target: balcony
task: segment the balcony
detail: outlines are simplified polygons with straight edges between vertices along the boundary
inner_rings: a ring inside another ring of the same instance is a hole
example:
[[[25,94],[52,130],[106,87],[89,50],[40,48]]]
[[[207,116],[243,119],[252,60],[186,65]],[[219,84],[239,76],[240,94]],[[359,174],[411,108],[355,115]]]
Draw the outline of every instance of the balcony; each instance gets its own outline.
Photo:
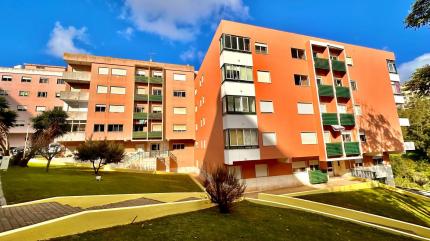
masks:
[[[138,83],[144,83],[159,84],[163,84],[163,78],[161,77],[154,77],[142,76],[136,75],[135,78],[135,82]]]
[[[89,84],[91,75],[90,72],[64,72],[63,77],[59,78],[65,81],[65,82],[72,83],[83,84],[81,83],[88,84]]]
[[[346,66],[344,61],[335,60],[331,60],[332,65],[332,69],[333,71],[342,72],[346,72]]]
[[[331,158],[334,157],[339,157],[343,155],[342,144],[340,143],[326,143],[326,147],[327,157]]]
[[[350,98],[350,94],[349,87],[338,86],[334,87],[336,88],[336,94],[337,98],[341,98],[348,99]]]
[[[337,125],[339,124],[337,116],[337,113],[322,113],[323,126],[324,125]]]
[[[334,97],[333,87],[330,85],[318,85],[318,93],[320,97]]]
[[[88,102],[89,96],[89,92],[79,92],[65,91],[61,91],[60,94],[60,99],[66,102]]]
[[[80,111],[82,112],[72,111],[74,112],[69,111],[67,112],[68,118],[68,119],[73,120],[87,120],[87,116],[88,112],[84,112]]]
[[[69,132],[62,136],[55,139],[55,142],[64,142],[81,141],[85,141],[85,132]]]
[[[146,119],[155,120],[161,120],[162,118],[162,113],[153,113],[139,112],[135,112],[133,116],[133,119],[142,120]]]
[[[344,144],[344,148],[346,156],[355,156],[360,155],[360,151],[359,144],[358,142],[345,142]]]
[[[314,65],[316,69],[329,70],[330,68],[328,59],[319,58],[315,57],[317,58],[314,58]]]
[[[162,95],[151,95],[141,94],[143,95],[136,94],[135,97],[135,101],[148,101],[148,97],[149,97],[149,101],[158,102],[162,102]]]
[[[340,116],[340,124],[343,126],[353,126],[355,125],[355,121],[354,116],[353,114],[345,113],[341,113]]]
[[[148,132],[140,131],[136,131],[138,132],[133,132],[133,139],[161,139],[162,137],[162,132],[160,131],[152,131]]]

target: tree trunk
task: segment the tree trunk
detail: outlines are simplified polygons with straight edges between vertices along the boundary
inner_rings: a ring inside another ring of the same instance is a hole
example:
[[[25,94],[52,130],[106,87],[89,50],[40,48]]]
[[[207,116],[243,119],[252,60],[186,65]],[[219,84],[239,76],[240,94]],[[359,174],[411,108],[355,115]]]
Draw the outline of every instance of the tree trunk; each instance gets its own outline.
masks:
[[[51,158],[47,159],[47,161],[46,172],[50,172],[49,171],[50,164],[53,158]]]

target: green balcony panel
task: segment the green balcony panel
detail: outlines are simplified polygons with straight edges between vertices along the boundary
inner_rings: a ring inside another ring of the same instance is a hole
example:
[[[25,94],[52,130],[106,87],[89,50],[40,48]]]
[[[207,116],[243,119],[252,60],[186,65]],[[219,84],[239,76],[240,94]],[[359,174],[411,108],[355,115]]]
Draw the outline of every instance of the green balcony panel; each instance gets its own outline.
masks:
[[[355,125],[355,121],[354,116],[353,114],[341,113],[340,116],[340,122],[342,126],[353,126]]]
[[[329,70],[330,68],[328,59],[320,58],[314,58],[314,65],[316,69],[318,69]]]
[[[135,78],[135,82],[140,83],[144,83],[159,84],[163,84],[163,78],[161,77],[154,77],[140,76],[136,75]]]
[[[156,131],[149,132],[137,131],[138,132],[133,132],[133,139],[161,139],[162,136],[162,132]]]
[[[350,97],[350,92],[348,87],[337,86],[335,87],[336,89],[336,94],[337,98],[342,98],[349,99]]]
[[[344,145],[345,152],[347,156],[355,156],[360,155],[360,151],[359,144],[358,142],[345,142]]]
[[[334,97],[333,87],[330,85],[318,85],[318,93],[320,97]]]
[[[339,157],[343,155],[342,148],[342,144],[340,143],[326,143],[326,148],[327,156],[330,158],[335,157]]]
[[[331,60],[332,64],[332,69],[333,71],[342,72],[346,72],[346,66],[344,61],[335,60]]]
[[[141,120],[144,119],[161,120],[162,118],[162,113],[153,113],[139,112],[135,112],[133,116],[133,119]]]
[[[149,95],[149,101],[161,102],[162,100],[162,95]],[[136,94],[135,97],[135,101],[148,101],[148,95],[142,95]]]
[[[337,116],[337,113],[322,113],[323,126],[324,125],[337,125],[339,124]]]
[[[315,184],[326,183],[328,182],[328,178],[327,173],[324,172],[320,170],[312,170],[310,171],[309,172],[309,180],[311,184]]]

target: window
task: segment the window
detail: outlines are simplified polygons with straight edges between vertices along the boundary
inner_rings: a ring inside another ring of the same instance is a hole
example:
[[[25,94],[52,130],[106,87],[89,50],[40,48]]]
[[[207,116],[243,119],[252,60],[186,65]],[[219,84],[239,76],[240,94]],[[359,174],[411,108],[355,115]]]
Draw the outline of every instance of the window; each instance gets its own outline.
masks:
[[[112,68],[112,75],[119,76],[126,76],[127,72],[125,69],[122,69]]]
[[[60,92],[56,92],[55,95],[56,98],[60,98],[61,94]]]
[[[360,105],[354,105],[354,111],[355,115],[359,116],[360,115],[362,114],[361,107]]]
[[[108,91],[108,87],[107,86],[99,85],[97,87],[97,93],[107,93]]]
[[[186,75],[184,74],[173,74],[173,80],[178,81],[186,81]]]
[[[271,83],[271,79],[270,72],[268,71],[257,71],[257,81],[263,83]]]
[[[125,109],[124,105],[110,105],[109,108],[109,112],[118,113],[123,113]]]
[[[274,111],[273,102],[271,101],[260,101],[260,112],[263,113],[273,113]]]
[[[298,110],[298,114],[314,114],[313,105],[312,103],[298,103],[297,106]]]
[[[352,140],[352,135],[350,131],[344,131],[346,132],[342,132],[342,138],[344,142],[351,142]]]
[[[309,86],[309,81],[307,76],[305,75],[299,75],[295,74],[294,77],[295,85],[298,86]]]
[[[162,106],[152,106],[152,113],[161,113],[162,111]]]
[[[186,91],[174,90],[173,92],[173,96],[176,97],[186,97]]]
[[[49,79],[47,78],[42,77],[39,79],[39,83],[48,83],[49,81]]]
[[[57,84],[65,84],[65,81],[62,79],[57,79]]]
[[[257,129],[228,129],[224,131],[225,139],[225,149],[239,149],[258,148],[258,133]]]
[[[173,143],[172,148],[173,146],[173,150],[180,150],[185,149],[185,144],[181,143]]]
[[[323,76],[318,76],[316,77],[317,83],[318,85],[322,85],[324,83],[322,77]]]
[[[8,94],[7,90],[4,90],[0,89],[0,96],[7,96]]]
[[[19,91],[19,96],[29,96],[29,91]]]
[[[234,81],[253,82],[253,78],[252,67],[235,65],[229,64],[224,64],[222,68],[222,73],[223,81]]]
[[[17,105],[17,111],[26,111],[27,110],[27,106],[23,105]]]
[[[264,177],[268,176],[268,165],[266,164],[256,164],[255,167],[256,177]]]
[[[301,132],[301,140],[302,144],[317,144],[317,137],[316,133],[312,132]]]
[[[341,87],[342,85],[343,87],[342,83],[342,79],[336,78],[335,79],[335,86]]]
[[[221,51],[224,49],[233,50],[233,51],[250,52],[250,39],[245,37],[233,36],[234,35],[223,34],[220,39]]]
[[[277,142],[276,133],[274,132],[265,132],[267,133],[262,133],[263,146],[273,146],[277,144]]]
[[[140,95],[145,95],[146,93],[146,88],[141,87],[137,87],[137,94]]]
[[[357,82],[354,80],[350,80],[350,85],[352,90],[355,91],[357,90]]]
[[[400,82],[394,81],[391,82],[392,89],[394,94],[401,94],[401,86]]]
[[[323,113],[327,113],[327,104],[320,104],[320,112]]]
[[[47,96],[47,92],[38,92],[37,97],[46,98]]]
[[[255,52],[258,54],[268,54],[268,48],[267,44],[263,43],[255,43]]]
[[[223,114],[228,113],[237,113],[250,114],[254,114],[256,110],[255,109],[255,97],[247,96],[226,96],[222,98],[223,106]]]
[[[84,132],[86,127],[86,120],[67,120],[67,123],[70,128],[70,131],[73,132]]]
[[[291,52],[292,58],[298,59],[302,59],[304,60],[306,59],[305,50],[303,49],[291,48]]]
[[[44,106],[36,106],[36,112],[42,112],[46,110],[46,107]]]
[[[106,105],[104,104],[96,104],[95,107],[95,112],[105,112],[106,110]]]
[[[105,125],[103,124],[94,124],[94,128],[93,131],[96,132],[104,132],[105,128]]]
[[[187,113],[187,109],[184,107],[174,107],[173,109],[173,113],[175,114],[179,114],[183,115]]]
[[[292,163],[292,167],[293,173],[304,172],[306,171],[306,162],[304,161],[293,161]]]
[[[27,83],[31,82],[32,78],[30,77],[22,77],[21,80],[21,82],[27,82]]]
[[[184,132],[188,129],[187,128],[185,124],[174,124],[173,127],[173,131],[176,132]]]
[[[126,93],[125,88],[126,87],[121,87],[111,86],[110,88],[111,94],[124,94]]]
[[[347,109],[346,105],[340,104],[338,104],[338,112],[341,113],[347,113]]]
[[[153,71],[152,73],[154,78],[155,77],[162,78],[163,76],[163,75],[162,71]]]
[[[350,66],[353,66],[353,61],[352,57],[347,56],[345,60],[346,64]]]
[[[134,112],[139,113],[145,113],[145,107],[143,106],[136,106],[134,110]]]
[[[393,60],[387,60],[388,71],[391,73],[397,74],[397,71],[395,63]]]
[[[12,81],[12,76],[6,75],[2,75],[2,81],[10,81],[8,82]]]
[[[63,110],[63,106],[54,106],[54,110]]]
[[[101,75],[108,75],[109,73],[109,68],[105,67],[99,67],[98,70],[98,74]]]
[[[152,89],[152,95],[154,95],[161,96],[162,94],[162,90],[160,89]]]
[[[123,124],[109,124],[108,127],[108,132],[122,132],[123,130]]]
[[[323,135],[324,139],[324,143],[331,143],[331,135],[330,131],[324,131],[324,137]]]
[[[24,120],[17,120],[13,126],[16,127],[24,127],[26,123]]]
[[[364,131],[360,131],[359,133],[359,137],[361,142],[366,143],[367,139],[366,138],[365,132]]]
[[[330,55],[330,59],[333,60],[338,60],[338,56],[336,56]]]
[[[309,166],[310,170],[319,170],[319,161],[317,160],[310,160],[309,162]]]

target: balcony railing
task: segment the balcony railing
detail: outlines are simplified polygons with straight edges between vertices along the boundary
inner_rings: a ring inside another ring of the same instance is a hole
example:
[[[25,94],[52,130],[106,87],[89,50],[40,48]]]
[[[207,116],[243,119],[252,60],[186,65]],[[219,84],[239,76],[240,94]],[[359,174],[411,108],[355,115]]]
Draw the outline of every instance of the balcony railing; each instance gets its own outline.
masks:
[[[339,157],[343,155],[342,146],[342,144],[340,143],[326,143],[326,148],[327,156],[330,158],[335,157]]]
[[[355,125],[355,121],[354,116],[353,114],[345,113],[341,113],[340,116],[340,124],[343,126],[353,126]]]
[[[64,72],[62,77],[60,79],[64,80],[65,82],[72,83],[85,83],[89,84],[91,75],[90,72]]]
[[[348,99],[350,98],[350,94],[349,87],[338,86],[334,87],[336,88],[336,94],[337,98],[343,98]]]
[[[360,155],[360,153],[359,142],[345,142],[344,144],[344,148],[346,156],[355,156]]]
[[[135,82],[140,83],[144,83],[159,84],[163,84],[163,79],[162,77],[158,77],[152,76],[154,77],[142,76],[136,75],[135,78]]]
[[[318,57],[314,58],[314,64],[316,69],[318,69],[329,70],[330,68],[328,59],[320,58],[316,58]]]
[[[65,91],[61,91],[60,94],[60,99],[66,102],[88,102],[89,96],[89,92],[79,92]]]
[[[324,125],[337,125],[339,124],[337,116],[337,113],[322,113],[323,126]]]
[[[162,132],[160,131],[152,131],[148,132],[140,131],[136,131],[138,132],[133,132],[133,139],[161,139],[162,137]]]
[[[144,94],[140,95],[141,94],[136,94],[135,97],[135,101],[148,101],[148,97],[149,99],[149,101],[160,102],[161,102],[163,98],[162,99],[162,95],[148,95]]]
[[[141,120],[146,119],[157,120],[161,120],[162,118],[162,113],[153,113],[139,112],[135,112],[133,116],[133,119]]]
[[[320,97],[334,97],[333,88],[331,85],[318,85],[318,93]]]
[[[346,66],[344,61],[335,60],[331,60],[332,65],[332,69],[333,71],[342,72],[346,72]]]

